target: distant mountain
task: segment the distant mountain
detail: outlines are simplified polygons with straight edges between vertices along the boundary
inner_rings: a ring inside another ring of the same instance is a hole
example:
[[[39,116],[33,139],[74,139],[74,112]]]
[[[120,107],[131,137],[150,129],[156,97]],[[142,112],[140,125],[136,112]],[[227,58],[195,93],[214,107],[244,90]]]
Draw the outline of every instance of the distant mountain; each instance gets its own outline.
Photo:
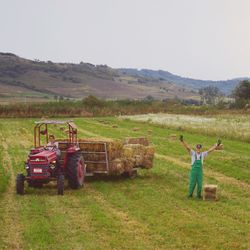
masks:
[[[250,80],[250,78],[247,77],[243,78],[237,78],[229,80],[218,81],[206,80],[202,80],[187,78],[176,75],[173,74],[167,71],[160,70],[156,70],[142,69],[140,70],[132,68],[120,68],[119,70],[122,74],[131,76],[140,77],[145,77],[160,80],[169,81],[167,82],[178,84],[192,89],[197,90],[204,87],[211,86],[215,86],[219,88],[221,92],[222,92],[227,95],[231,94],[232,91],[235,87],[240,81],[245,79]]]
[[[11,53],[0,53],[0,102],[25,101],[45,101],[50,99],[63,98],[81,99],[89,95],[94,95],[100,98],[107,99],[142,99],[147,98],[163,99],[168,98],[195,99],[199,99],[199,95],[195,92],[189,89],[167,81],[144,76],[134,76],[121,74],[119,70],[103,65],[95,65],[82,62],[78,64],[66,63],[54,63],[50,61],[45,62],[37,60],[30,60],[22,58]]]

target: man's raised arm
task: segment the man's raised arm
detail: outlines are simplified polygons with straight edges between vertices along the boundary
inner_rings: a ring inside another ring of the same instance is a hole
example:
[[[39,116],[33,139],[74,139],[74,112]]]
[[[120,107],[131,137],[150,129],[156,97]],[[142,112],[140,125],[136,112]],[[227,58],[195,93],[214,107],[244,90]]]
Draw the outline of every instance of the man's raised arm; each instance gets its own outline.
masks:
[[[180,138],[179,138],[184,147],[186,148],[189,153],[190,153],[191,149],[191,148],[184,140],[183,135],[180,135]]]
[[[209,153],[215,150],[216,148],[220,146],[221,142],[221,141],[222,140],[218,139],[217,143],[213,146],[207,151]]]

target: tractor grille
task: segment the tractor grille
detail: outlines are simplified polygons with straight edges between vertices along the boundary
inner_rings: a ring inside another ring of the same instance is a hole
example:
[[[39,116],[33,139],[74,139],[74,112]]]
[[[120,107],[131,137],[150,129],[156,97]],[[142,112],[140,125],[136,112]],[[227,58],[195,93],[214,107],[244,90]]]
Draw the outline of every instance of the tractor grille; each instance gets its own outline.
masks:
[[[45,165],[37,164],[33,164],[35,165],[30,165],[29,172],[30,170],[30,176],[33,177],[49,177],[50,175],[49,170],[49,166]]]

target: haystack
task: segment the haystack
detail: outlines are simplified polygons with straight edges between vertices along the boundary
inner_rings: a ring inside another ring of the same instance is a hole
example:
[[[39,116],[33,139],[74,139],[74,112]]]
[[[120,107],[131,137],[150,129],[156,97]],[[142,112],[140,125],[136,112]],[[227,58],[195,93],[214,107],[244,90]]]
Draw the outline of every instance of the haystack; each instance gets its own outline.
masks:
[[[217,193],[217,187],[218,189],[217,185],[208,185],[208,184],[204,186],[203,191],[203,200],[210,200],[214,201],[218,200]]]

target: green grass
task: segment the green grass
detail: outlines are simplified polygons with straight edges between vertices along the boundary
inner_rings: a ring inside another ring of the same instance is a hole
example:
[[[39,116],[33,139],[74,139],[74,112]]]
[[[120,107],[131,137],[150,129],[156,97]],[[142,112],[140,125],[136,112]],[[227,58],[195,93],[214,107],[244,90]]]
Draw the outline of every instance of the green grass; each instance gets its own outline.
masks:
[[[88,179],[84,188],[79,190],[71,190],[67,188],[63,197],[56,196],[56,187],[52,184],[42,189],[34,189],[26,187],[26,195],[22,196],[15,195],[13,182],[16,173],[24,171],[23,163],[32,144],[33,119],[0,119],[1,132],[0,173],[0,248],[18,249],[249,249],[250,235],[250,166],[249,143],[236,140],[224,139],[225,150],[212,153],[206,160],[204,168],[204,182],[218,184],[220,198],[219,202],[206,202],[195,199],[187,200],[188,178],[189,172],[185,165],[190,162],[188,154],[178,141],[170,140],[169,135],[180,133],[175,128],[167,129],[158,125],[118,119],[111,117],[103,118],[75,119],[79,133],[79,137],[103,136],[113,138],[123,138],[129,136],[143,136],[148,135],[155,146],[157,154],[166,156],[166,159],[157,157],[152,170],[140,170],[138,178],[132,180],[121,178]],[[191,145],[201,142],[206,150],[217,141],[215,136],[207,136],[201,132],[181,131]],[[107,120],[109,124],[100,123],[99,120]],[[119,128],[112,128],[112,124],[117,124]],[[133,131],[133,127],[138,127],[140,131]],[[153,130],[149,135],[148,130]]]

